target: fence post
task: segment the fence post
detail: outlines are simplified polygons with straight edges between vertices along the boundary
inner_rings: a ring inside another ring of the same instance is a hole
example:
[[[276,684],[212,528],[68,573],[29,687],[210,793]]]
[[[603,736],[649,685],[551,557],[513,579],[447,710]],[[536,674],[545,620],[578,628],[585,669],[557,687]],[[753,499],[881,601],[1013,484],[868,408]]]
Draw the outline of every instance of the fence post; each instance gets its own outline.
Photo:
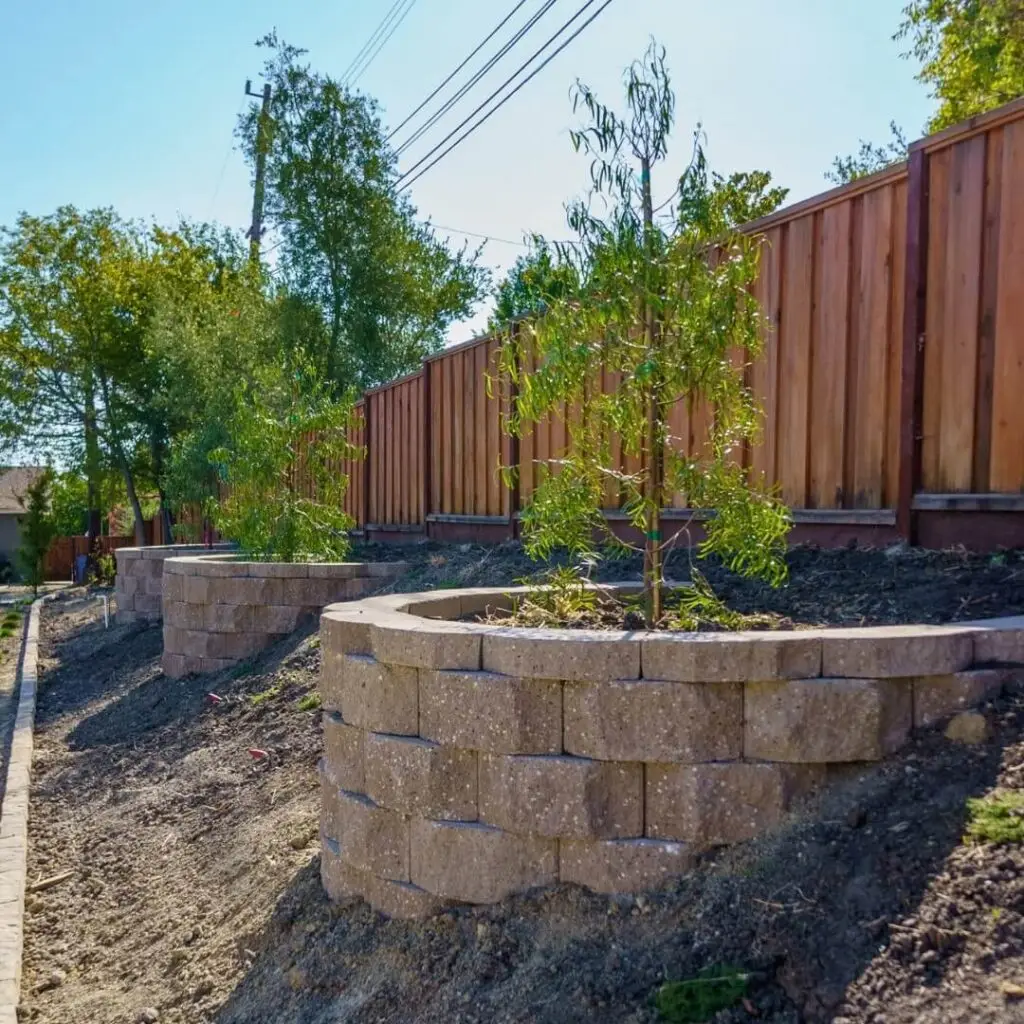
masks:
[[[510,490],[509,513],[509,531],[510,539],[515,539],[518,534],[518,524],[517,517],[520,511],[521,493],[520,439],[517,435],[509,434],[509,466],[514,469],[512,476],[512,486]],[[509,379],[507,388],[508,414],[512,414],[512,407],[517,398],[518,386],[514,380]],[[509,329],[518,337],[520,329],[519,322],[514,322]],[[501,426],[499,418],[499,436],[501,433]]]
[[[926,318],[928,239],[928,156],[923,147],[910,147],[908,173],[906,249],[901,359],[899,463],[897,505],[897,530],[902,540],[912,544],[916,539],[913,499],[920,485],[922,428],[923,372]]]
[[[425,358],[422,364],[421,400],[422,418],[421,430],[422,458],[422,494],[421,492],[423,532],[429,538],[429,526],[428,517],[432,510],[432,408],[431,363]]]
[[[370,511],[371,507],[370,498],[372,486],[372,425],[371,404],[372,394],[368,391],[364,396],[364,462],[365,470],[364,475],[362,500],[363,508],[363,523],[364,541],[369,541]]]

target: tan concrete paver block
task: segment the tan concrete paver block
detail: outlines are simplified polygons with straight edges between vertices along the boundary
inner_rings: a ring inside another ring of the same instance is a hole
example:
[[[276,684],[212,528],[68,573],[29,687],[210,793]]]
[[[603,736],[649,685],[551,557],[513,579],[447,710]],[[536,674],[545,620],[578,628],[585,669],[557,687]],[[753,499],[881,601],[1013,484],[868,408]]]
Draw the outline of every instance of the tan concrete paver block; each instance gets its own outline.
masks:
[[[323,758],[323,770],[339,788],[353,792],[365,792],[365,731],[344,722],[340,714],[333,712],[327,712],[322,715],[324,753]]]
[[[412,883],[441,897],[475,903],[496,902],[509,893],[535,886],[553,884],[557,876],[557,841],[539,837],[517,836],[477,823],[436,822],[424,819],[412,819]]]
[[[599,841],[561,840],[559,847],[559,873],[561,882],[578,884],[602,893],[637,892],[657,888],[669,878],[683,874],[692,868],[695,857],[693,849],[684,843],[647,839],[622,839]]]
[[[684,841],[702,847],[746,841],[775,827],[780,823],[794,800],[825,782],[825,768],[817,765],[761,764],[736,762],[692,765],[648,764],[646,776],[646,812],[647,834],[652,838]]]
[[[252,606],[244,605],[211,604],[204,608],[203,621],[200,627],[212,632],[247,632],[253,630],[254,610]]]
[[[970,630],[962,627],[916,625],[822,630],[822,676],[879,679],[955,673],[967,668],[974,658],[974,640]]]
[[[163,599],[165,603],[180,602],[184,600],[185,591],[184,576],[173,574],[166,574],[162,577],[163,581]]]
[[[653,634],[645,636],[641,644],[642,672],[644,678],[690,682],[738,682],[784,678],[809,678],[821,674],[822,644],[820,635],[781,631],[760,633],[719,633]]]
[[[357,869],[396,881],[409,881],[409,821],[406,817],[378,806],[363,795],[342,790],[334,785],[328,773],[321,774],[321,832],[340,844],[342,860]]]
[[[359,654],[368,655],[372,654],[371,627],[372,615],[369,610],[356,606],[335,606],[327,609],[322,613],[320,620],[320,633],[323,651],[341,654]]]
[[[526,678],[545,678],[563,680],[586,680],[635,679],[640,676],[640,642],[633,633],[592,630],[555,630],[494,627],[483,634],[482,666],[485,670]]]
[[[1003,662],[1024,664],[1024,616],[1012,616],[995,619],[975,621],[964,625],[969,625],[973,634],[975,663]]]
[[[418,679],[416,670],[405,666],[382,664],[370,656],[345,654],[324,662],[321,675],[321,698],[326,709],[339,711],[347,723],[370,731],[403,735],[417,735],[419,728],[418,703]]]
[[[377,910],[390,917],[402,919],[420,919],[434,915],[445,908],[447,902],[410,883],[398,882],[379,878],[371,873],[357,870],[346,863],[342,857],[340,845],[329,839],[324,839],[321,860],[321,880],[330,898],[337,901],[356,896],[361,897]]]
[[[176,601],[169,601],[165,598],[163,605],[163,615],[165,629],[169,626],[184,630],[194,630],[206,628],[206,612],[209,606]]]
[[[562,749],[562,685],[549,680],[525,679],[486,672],[424,671],[419,674],[419,733],[423,737],[445,745],[497,753],[560,753]]]
[[[159,616],[162,610],[162,601],[159,595],[144,593],[139,592],[134,597],[134,610],[137,612],[147,616]]]
[[[477,819],[477,752],[443,746],[422,739],[367,733],[365,743],[365,793],[378,804],[399,812],[435,819],[472,821]]]
[[[175,626],[169,625],[165,623],[163,627],[163,651],[167,654],[189,654],[188,641],[189,631]]]
[[[929,726],[952,714],[970,708],[999,693],[1003,688],[1007,673],[1001,669],[980,669],[939,676],[918,677],[912,680],[913,694],[914,726],[918,728]]]
[[[512,833],[581,839],[640,837],[643,833],[643,766],[638,763],[619,763],[564,756],[507,756],[482,754],[480,762],[480,819]]]
[[[204,657],[215,659],[225,659],[234,662],[251,657],[273,642],[274,637],[262,634],[237,632],[207,632],[205,636],[205,646],[203,653]],[[189,634],[198,636],[203,634]]]
[[[310,564],[301,562],[251,562],[246,564],[246,575],[259,579],[283,579],[308,578],[310,574]]]
[[[371,627],[372,654],[381,662],[417,668],[478,670],[480,665],[481,636],[467,625],[454,623],[419,619],[411,616],[377,616]]]
[[[811,680],[747,683],[745,690],[745,730],[744,755],[751,759],[799,763],[851,762],[882,759],[904,744],[912,724],[912,684],[906,679],[866,679],[823,678]]]
[[[565,748],[568,753],[601,760],[691,762],[736,759],[742,755],[743,717],[743,690],[739,683],[686,683],[651,680],[623,680],[591,683],[566,683],[564,690]]]
[[[310,563],[308,567],[308,574],[310,578],[327,578],[339,580],[356,578],[360,573],[360,563]]]
[[[192,575],[184,576],[184,601],[189,604],[200,605],[206,605],[210,599],[209,590],[211,581],[207,578]]]
[[[254,632],[272,634],[285,634],[294,631],[297,627],[300,616],[300,610],[293,607],[274,605],[251,606],[251,620],[250,627]]]

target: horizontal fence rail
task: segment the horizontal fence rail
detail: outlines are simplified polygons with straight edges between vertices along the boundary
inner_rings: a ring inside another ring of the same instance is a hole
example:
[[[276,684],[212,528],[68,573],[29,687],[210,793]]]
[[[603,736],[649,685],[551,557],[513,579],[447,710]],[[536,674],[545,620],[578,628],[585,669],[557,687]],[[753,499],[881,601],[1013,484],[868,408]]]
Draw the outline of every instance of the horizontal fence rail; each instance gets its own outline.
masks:
[[[980,529],[991,543],[1024,545],[1024,124],[1024,98],[911,145],[908,161],[772,214],[743,228],[764,241],[755,289],[769,325],[763,352],[743,373],[764,414],[761,438],[738,456],[755,476],[777,485],[797,524],[818,527],[824,543],[847,541],[852,526],[881,541],[902,538],[925,543],[968,543]],[[484,539],[515,536],[518,511],[572,443],[572,409],[532,426],[519,440],[502,431],[510,390],[497,371],[500,338],[486,337],[432,355],[418,372],[365,394],[352,440],[367,454],[340,467],[351,479],[345,507],[367,535],[424,534],[445,538]],[[668,417],[674,444],[692,453],[700,451],[714,412],[702,403],[683,399]],[[621,497],[611,483],[604,501],[609,518],[620,517]],[[612,462],[625,472],[636,468],[612,440]],[[501,466],[518,467],[516,486],[505,487]],[[615,388],[614,374],[602,372],[600,388]],[[683,517],[685,497],[676,495],[671,505]]]

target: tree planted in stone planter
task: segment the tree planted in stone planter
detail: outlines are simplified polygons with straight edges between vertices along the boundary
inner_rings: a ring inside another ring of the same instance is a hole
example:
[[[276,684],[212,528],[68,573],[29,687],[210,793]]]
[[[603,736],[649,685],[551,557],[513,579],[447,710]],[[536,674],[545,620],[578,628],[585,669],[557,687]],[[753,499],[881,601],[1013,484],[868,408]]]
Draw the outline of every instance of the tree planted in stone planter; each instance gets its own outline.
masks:
[[[343,508],[349,480],[343,469],[344,460],[363,457],[362,449],[350,443],[350,431],[355,425],[354,397],[351,393],[338,400],[325,380],[300,358],[288,368],[269,366],[258,369],[252,381],[242,385],[227,427],[229,443],[211,453],[210,459],[219,469],[228,494],[214,509],[214,521],[222,535],[237,542],[243,554],[252,558],[279,561],[343,561],[350,548],[349,532],[355,523]]]
[[[752,481],[742,462],[743,447],[757,438],[759,409],[744,381],[744,364],[760,352],[763,335],[762,313],[752,290],[758,270],[760,241],[736,230],[738,219],[762,202],[778,202],[777,192],[765,197],[766,174],[709,178],[698,130],[691,160],[671,198],[655,209],[651,172],[667,158],[675,104],[662,50],[653,43],[643,59],[626,70],[625,85],[628,114],[621,118],[579,82],[574,91],[574,107],[589,114],[589,124],[571,135],[574,147],[591,157],[591,193],[568,208],[568,221],[579,242],[557,245],[560,260],[577,267],[579,286],[549,297],[543,314],[510,332],[502,349],[500,369],[514,387],[506,428],[519,437],[548,416],[565,416],[571,442],[550,473],[540,466],[540,482],[521,514],[526,551],[542,559],[560,547],[590,559],[598,557],[603,543],[622,544],[601,512],[608,493],[618,492],[628,520],[643,535],[645,612],[649,625],[663,619],[664,557],[681,534],[665,535],[661,512],[679,494],[690,508],[707,512],[700,553],[719,555],[732,570],[778,583],[784,578],[788,511],[760,481]],[[707,433],[692,446],[671,427],[678,402],[694,416],[706,412]],[[621,446],[622,460],[613,458],[613,438]]]

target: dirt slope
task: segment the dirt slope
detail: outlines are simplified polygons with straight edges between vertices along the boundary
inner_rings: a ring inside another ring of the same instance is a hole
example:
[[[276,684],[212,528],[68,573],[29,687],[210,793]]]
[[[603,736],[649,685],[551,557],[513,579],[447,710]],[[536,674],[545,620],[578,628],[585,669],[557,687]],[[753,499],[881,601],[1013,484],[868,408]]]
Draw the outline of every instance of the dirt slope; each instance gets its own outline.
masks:
[[[298,708],[315,685],[319,653],[315,638],[296,636],[250,665],[219,677],[171,683],[159,673],[160,629],[103,629],[96,606],[52,607],[44,616],[45,663],[34,774],[30,879],[75,872],[67,881],[29,897],[23,1017],[46,1024],[160,1022],[229,1024],[371,1022],[645,1023],[658,1019],[650,998],[660,984],[717,964],[735,965],[750,976],[746,1001],[714,1018],[721,1024],[744,1021],[886,1024],[1023,1021],[1024,961],[1024,857],[1019,846],[963,846],[965,801],[998,785],[1018,790],[1024,780],[1024,703],[1012,696],[987,708],[993,737],[979,748],[953,745],[937,734],[924,735],[900,757],[842,783],[806,824],[794,824],[776,837],[728,852],[660,894],[611,900],[568,887],[515,897],[496,907],[458,909],[421,924],[386,921],[360,903],[331,907],[320,892],[315,831],[318,797],[314,768],[321,749],[317,713]],[[508,574],[492,552],[425,552],[409,586]],[[1003,572],[1000,594],[1017,585],[1018,564],[985,565],[985,573]],[[919,581],[957,565],[949,560],[916,573]],[[989,594],[990,575],[964,593]],[[250,747],[270,755],[254,761]]]

